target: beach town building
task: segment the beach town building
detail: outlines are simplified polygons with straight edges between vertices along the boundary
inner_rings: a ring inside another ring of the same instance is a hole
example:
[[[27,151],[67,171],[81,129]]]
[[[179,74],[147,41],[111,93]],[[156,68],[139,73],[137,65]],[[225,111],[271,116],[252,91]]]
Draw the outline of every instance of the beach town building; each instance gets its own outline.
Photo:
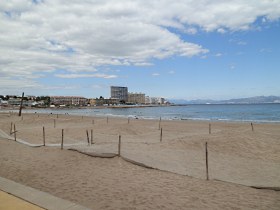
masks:
[[[10,105],[17,106],[21,104],[21,98],[9,98],[8,103]]]
[[[151,98],[149,96],[145,96],[145,104],[151,104]]]
[[[0,106],[8,106],[8,101],[4,100],[0,98]]]
[[[164,98],[160,97],[152,97],[146,96],[145,99],[145,103],[148,104],[161,105],[166,103],[164,102],[166,102]]]
[[[119,100],[118,99],[114,99],[110,98],[111,99],[101,98],[97,98],[93,99],[89,99],[89,102],[90,106],[96,106],[111,105],[118,104],[119,102]]]
[[[9,100],[7,102],[9,106],[20,106],[21,102],[21,98],[9,98]],[[31,99],[32,100],[26,99],[25,98],[22,102],[22,105],[25,106],[33,106],[38,105],[38,102],[35,101]]]
[[[50,103],[53,105],[71,105],[78,106],[76,105],[83,106],[87,105],[88,101],[88,99],[80,96],[50,96]]]
[[[110,87],[111,91],[111,99],[117,99],[119,102],[124,103],[128,102],[128,88],[126,87],[114,86],[112,86]]]
[[[161,102],[160,98],[156,97],[152,97],[151,100],[152,104],[161,104]]]
[[[145,94],[143,93],[128,93],[128,103],[137,104],[145,104]]]
[[[165,99],[161,97],[153,97],[151,98],[152,104],[164,104]]]
[[[20,106],[22,100],[22,105],[26,107],[29,106],[31,107],[32,106],[44,105],[44,101],[42,101],[36,100],[36,97],[34,96],[27,96],[23,97],[23,102],[21,96],[11,95],[5,95],[7,96],[0,95],[0,106],[12,106],[10,107],[16,106]]]

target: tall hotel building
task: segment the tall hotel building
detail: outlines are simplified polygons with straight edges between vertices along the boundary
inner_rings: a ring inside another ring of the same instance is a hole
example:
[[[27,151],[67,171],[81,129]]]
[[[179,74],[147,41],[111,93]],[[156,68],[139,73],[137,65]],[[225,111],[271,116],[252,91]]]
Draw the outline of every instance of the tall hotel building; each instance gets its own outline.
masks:
[[[128,100],[128,89],[127,87],[111,86],[111,99],[118,99],[120,101],[127,102]]]

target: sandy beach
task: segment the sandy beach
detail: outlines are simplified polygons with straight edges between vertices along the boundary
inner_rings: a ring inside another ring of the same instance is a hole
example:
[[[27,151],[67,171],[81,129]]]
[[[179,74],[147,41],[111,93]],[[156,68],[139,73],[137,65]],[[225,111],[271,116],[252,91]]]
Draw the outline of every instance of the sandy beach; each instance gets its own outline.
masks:
[[[195,121],[168,121],[93,117],[62,115],[34,114],[25,114],[21,117],[7,113],[0,113],[0,176],[80,204],[93,209],[280,209],[280,124],[258,124],[242,123]],[[121,157],[107,158],[92,157],[88,155],[118,154],[118,144],[121,135]],[[205,145],[207,141],[208,149],[209,180],[206,180],[206,160]],[[43,142],[43,128],[44,126],[46,147],[41,146]],[[14,141],[14,134],[10,134],[16,126],[16,134],[17,142]],[[63,130],[64,149],[60,150]],[[88,145],[87,132],[93,144]],[[131,163],[126,160],[142,164],[148,168]],[[77,150],[87,155],[72,150]]]

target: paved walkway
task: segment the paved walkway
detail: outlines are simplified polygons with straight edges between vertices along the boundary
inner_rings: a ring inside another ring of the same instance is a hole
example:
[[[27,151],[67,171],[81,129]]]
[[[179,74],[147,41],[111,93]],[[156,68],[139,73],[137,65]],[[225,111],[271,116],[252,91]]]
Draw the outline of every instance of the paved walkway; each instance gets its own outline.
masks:
[[[15,182],[4,178],[0,177],[0,210],[19,210],[17,209],[26,210],[41,210],[45,209],[52,210],[90,210],[90,209],[63,199],[54,196],[48,193],[43,192],[35,189]]]
[[[25,201],[19,198],[5,192],[1,191],[0,192],[0,210],[36,210],[44,210],[44,209],[35,205]]]

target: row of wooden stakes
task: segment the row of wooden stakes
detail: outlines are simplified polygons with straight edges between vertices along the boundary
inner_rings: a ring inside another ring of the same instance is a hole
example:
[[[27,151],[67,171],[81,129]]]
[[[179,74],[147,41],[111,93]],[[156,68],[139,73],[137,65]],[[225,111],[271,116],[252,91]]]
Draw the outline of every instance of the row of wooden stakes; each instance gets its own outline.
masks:
[[[16,134],[18,131],[16,129],[16,125],[12,122],[11,121],[10,131],[10,135],[14,134],[15,142],[16,140]],[[161,126],[161,117],[159,121],[160,138],[160,142],[162,142],[163,134],[163,128]],[[88,130],[86,130],[86,132],[88,144],[91,144],[89,143],[91,142],[92,145],[93,143],[92,144],[93,141],[93,130],[91,130],[91,141],[90,140],[89,142],[89,137]],[[43,126],[43,137],[44,147],[45,145],[45,129]],[[209,134],[211,134],[211,123],[209,123]],[[252,131],[254,131],[254,127],[253,123],[251,123],[251,127]],[[54,128],[56,128],[56,121],[54,118]],[[94,120],[92,120],[92,124],[94,124]],[[63,137],[63,132],[64,132],[62,128],[62,135]],[[108,116],[107,118],[107,124],[108,122]],[[129,117],[128,119],[128,124],[129,122]]]
[[[206,169],[206,180],[209,180],[208,160],[208,146],[206,141],[205,145]],[[91,134],[89,139],[89,133],[87,129],[86,132],[86,133],[88,145],[89,146],[93,144],[94,144],[93,139],[93,131],[91,128]],[[16,134],[18,132],[16,129],[16,125],[12,123],[11,124],[10,135],[14,134],[14,140],[17,141]],[[119,135],[118,148],[118,156],[122,155],[121,154],[121,135]],[[64,142],[64,129],[62,129],[61,142],[61,150],[63,150]],[[43,146],[46,146],[45,129],[44,125],[43,128]],[[162,129],[161,127],[160,138],[160,143],[162,140]],[[211,130],[211,124],[209,124],[209,134]],[[252,123],[251,125],[253,126]],[[253,130],[253,127],[252,128]]]

